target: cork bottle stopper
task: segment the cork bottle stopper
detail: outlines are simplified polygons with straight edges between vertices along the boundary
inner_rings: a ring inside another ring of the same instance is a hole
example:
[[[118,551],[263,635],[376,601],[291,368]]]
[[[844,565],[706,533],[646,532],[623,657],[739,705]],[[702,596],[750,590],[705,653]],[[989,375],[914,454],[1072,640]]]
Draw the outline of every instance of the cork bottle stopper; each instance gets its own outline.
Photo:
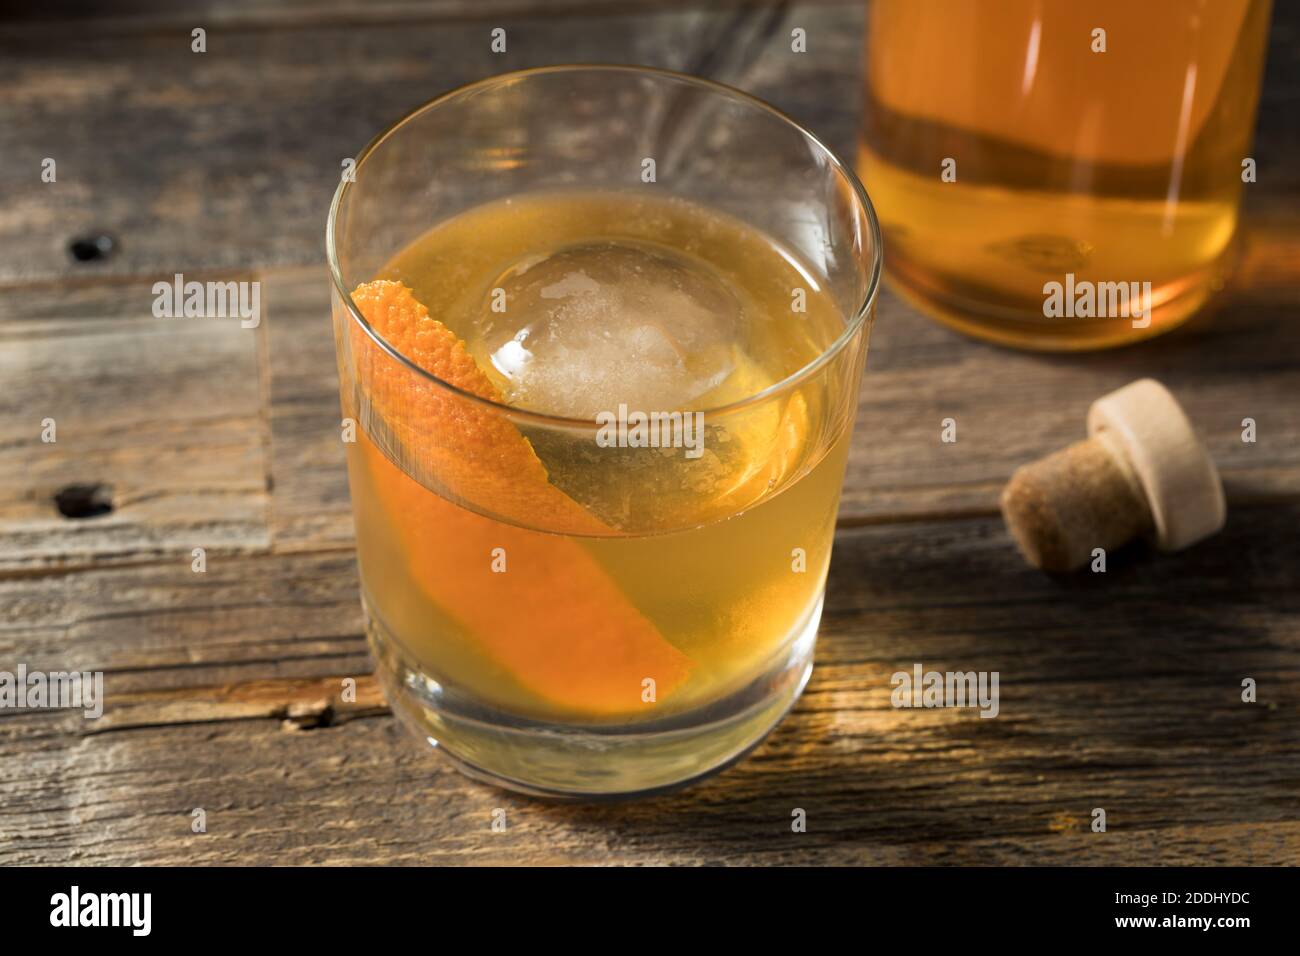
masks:
[[[1069,571],[1088,563],[1096,547],[1111,551],[1141,534],[1150,538],[1161,551],[1177,551],[1220,530],[1226,517],[1225,499],[1217,470],[1176,399],[1153,379],[1141,379],[1095,401],[1088,412],[1087,425],[1090,437],[1016,470],[1003,492],[1000,505],[1007,525],[1028,563],[1048,571]]]

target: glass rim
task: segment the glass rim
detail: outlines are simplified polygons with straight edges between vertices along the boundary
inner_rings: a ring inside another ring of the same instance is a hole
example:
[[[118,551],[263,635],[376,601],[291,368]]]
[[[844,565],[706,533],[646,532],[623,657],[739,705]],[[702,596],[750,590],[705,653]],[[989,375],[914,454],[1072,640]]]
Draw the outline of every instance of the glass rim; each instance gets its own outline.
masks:
[[[746,397],[711,408],[689,410],[711,417],[730,414],[761,403],[802,384],[840,353],[861,329],[877,297],[883,266],[882,234],[875,211],[866,190],[854,172],[820,138],[778,108],[742,90],[720,82],[658,67],[595,63],[542,66],[506,72],[466,83],[436,96],[406,112],[379,133],[357,154],[354,167],[356,171],[386,140],[422,114],[473,92],[538,74],[574,72],[614,72],[650,75],[696,87],[766,113],[793,129],[812,146],[847,183],[865,215],[872,244],[872,262],[863,299],[839,336],[808,363],[776,382]],[[326,253],[332,284],[348,310],[351,319],[384,352],[421,378],[461,399],[534,422],[589,428],[594,424],[591,418],[575,418],[526,409],[483,397],[460,388],[421,367],[380,335],[358,309],[341,275],[335,235],[339,209],[353,182],[343,178],[335,190],[326,225]]]

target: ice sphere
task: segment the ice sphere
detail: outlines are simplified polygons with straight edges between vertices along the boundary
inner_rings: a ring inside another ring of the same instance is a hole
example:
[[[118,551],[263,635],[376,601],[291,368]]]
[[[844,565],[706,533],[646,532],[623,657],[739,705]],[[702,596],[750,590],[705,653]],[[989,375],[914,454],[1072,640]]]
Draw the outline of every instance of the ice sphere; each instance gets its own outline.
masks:
[[[640,412],[669,411],[699,406],[693,404],[725,382],[735,368],[742,317],[741,302],[709,265],[672,250],[646,243],[609,240],[588,242],[520,260],[498,277],[489,293],[479,340],[469,344],[480,364],[499,373],[506,398],[515,406],[569,417],[590,418],[602,411],[615,412],[620,403]],[[500,302],[504,292],[504,311],[492,311],[491,302]]]

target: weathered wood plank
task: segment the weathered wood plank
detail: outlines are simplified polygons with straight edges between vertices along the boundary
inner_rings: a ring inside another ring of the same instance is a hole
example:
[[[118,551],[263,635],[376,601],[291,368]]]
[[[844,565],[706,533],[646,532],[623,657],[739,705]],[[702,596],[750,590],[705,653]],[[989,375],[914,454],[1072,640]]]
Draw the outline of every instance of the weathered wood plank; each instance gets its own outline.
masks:
[[[324,267],[284,271],[269,275],[263,285],[268,305],[268,353],[271,474],[275,489],[271,499],[271,535],[276,550],[351,546],[354,536],[343,443],[328,275]]]
[[[39,629],[3,632],[2,662],[19,647],[36,661],[107,667],[108,708],[101,727],[72,715],[43,713],[0,717],[0,759],[30,770],[8,782],[0,827],[0,862],[674,862],[1294,863],[1300,856],[1300,631],[1300,544],[1265,529],[1300,515],[1293,505],[1240,508],[1217,545],[1148,563],[1139,549],[1113,556],[1108,574],[1058,581],[1019,566],[994,518],[845,529],[839,536],[815,678],[794,713],[754,755],[720,777],[677,795],[620,807],[560,807],[509,796],[461,778],[386,715],[370,680],[360,678],[356,704],[338,699],[341,677],[358,675],[355,583],[343,559],[277,555],[240,559],[198,583],[173,570],[120,568],[0,582],[3,618],[18,610]],[[949,710],[897,710],[890,705],[891,674],[920,662],[926,669],[999,670],[1002,708],[995,720]],[[1240,703],[1240,680],[1258,680],[1260,703]],[[1089,833],[1091,809],[1107,809],[1109,833]],[[208,810],[208,834],[189,833],[192,808]],[[488,831],[495,807],[507,808],[508,834]],[[808,811],[809,833],[789,832],[794,807]]]
[[[170,0],[120,0],[108,7],[84,4],[75,0],[10,0],[6,13],[10,21],[31,30],[67,29],[69,22],[102,30],[136,32],[183,28],[187,31],[196,25],[240,29],[299,28],[311,24],[398,22],[406,23],[437,20],[574,16],[584,14],[620,14],[710,7],[775,5],[778,0],[381,0],[203,0],[180,7]],[[823,3],[855,3],[861,0],[804,0]]]
[[[1135,379],[1149,375],[1163,381],[1181,400],[1223,473],[1232,502],[1300,495],[1300,341],[1292,326],[1300,310],[1300,258],[1282,264],[1272,258],[1289,241],[1263,229],[1260,235],[1249,237],[1241,271],[1217,312],[1180,331],[1141,345],[1103,353],[1049,356],[1018,352],[968,340],[918,314],[885,290],[873,334],[841,512],[843,521],[893,520],[913,514],[995,513],[1001,487],[1018,466],[1085,436],[1085,415],[1092,400]],[[1258,423],[1256,442],[1242,442],[1242,419],[1249,417]],[[940,436],[946,417],[957,421],[957,441],[945,444]]]
[[[1081,761],[1065,768],[978,758],[967,748],[938,747],[907,760],[895,759],[890,746],[900,735],[881,734],[878,751],[859,762],[855,787],[842,784],[843,767],[824,774],[792,773],[785,766],[800,737],[834,729],[797,713],[757,756],[694,791],[643,803],[609,807],[549,805],[475,785],[429,755],[391,719],[363,719],[313,731],[285,731],[274,721],[195,725],[87,737],[73,759],[46,750],[22,755],[32,772],[0,820],[16,837],[0,840],[0,861],[9,864],[44,862],[186,864],[857,863],[890,864],[1164,863],[1293,864],[1300,855],[1300,825],[1286,816],[1294,807],[1270,803],[1280,782],[1267,776],[1257,803],[1256,759],[1209,764],[1185,759],[1175,773],[1144,763],[1121,773]],[[1087,828],[1093,806],[1108,807],[1108,833],[1094,834]],[[790,832],[791,811],[797,807],[808,811],[808,833]],[[206,810],[206,834],[190,830],[194,808]],[[497,807],[506,810],[506,832],[489,830]],[[1239,818],[1246,803],[1249,819],[1225,823],[1224,810]]]
[[[121,36],[80,29],[0,37],[0,127],[5,130],[6,174],[0,178],[0,281],[303,265],[321,261],[325,216],[344,158],[353,156],[379,131],[413,107],[464,82],[517,68],[561,62],[628,62],[699,71],[742,85],[791,109],[845,151],[853,146],[856,78],[861,12],[856,6],[798,6],[788,16],[807,29],[817,56],[791,53],[787,26],[760,44],[750,44],[751,21],[767,23],[762,9],[738,17],[735,9],[511,20],[507,53],[490,51],[490,20],[307,27],[293,30],[209,31],[207,54],[191,53],[189,31]],[[72,237],[105,232],[117,236],[119,251],[103,262],[77,263],[65,251]],[[58,182],[42,183],[40,165],[46,156],[57,161]]]
[[[195,574],[188,559],[161,564],[133,565],[0,579],[0,670],[22,661],[34,670],[104,670],[108,691],[125,693],[282,678],[308,678],[369,673],[354,554],[345,551],[314,555],[210,556],[206,572]]]
[[[167,556],[188,562],[195,546],[218,552],[246,551],[268,547],[266,474],[257,355],[257,330],[241,328],[238,319],[156,319],[151,313],[151,281],[138,280],[57,291],[45,287],[11,291],[0,307],[0,499],[0,571],[117,560],[147,560]],[[112,512],[86,518],[66,518],[54,501],[62,488],[101,485]],[[42,440],[51,421],[54,441]]]
[[[345,678],[287,678],[245,682],[211,688],[180,688],[120,694],[114,697],[112,709],[93,721],[85,721],[77,728],[82,734],[93,734],[129,729],[265,718],[281,718],[286,729],[310,729],[325,725],[335,725],[351,719],[388,713],[388,706],[373,675],[349,676]]]

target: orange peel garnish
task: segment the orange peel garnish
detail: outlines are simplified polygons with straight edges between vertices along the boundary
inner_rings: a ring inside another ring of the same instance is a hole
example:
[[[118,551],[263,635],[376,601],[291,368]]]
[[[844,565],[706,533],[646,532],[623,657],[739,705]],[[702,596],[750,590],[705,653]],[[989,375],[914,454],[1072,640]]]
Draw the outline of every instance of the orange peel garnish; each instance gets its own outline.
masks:
[[[381,351],[359,328],[353,328],[352,355],[359,364],[357,380],[371,411],[421,473],[431,476],[454,499],[474,504],[471,511],[426,488],[401,469],[363,432],[357,444],[375,490],[402,547],[411,575],[428,598],[459,623],[489,656],[529,691],[564,711],[591,717],[624,716],[642,707],[643,680],[653,678],[659,700],[685,681],[692,663],[625,596],[617,584],[579,541],[486,518],[479,510],[523,525],[579,534],[610,534],[612,530],[548,480],[546,469],[527,439],[501,411],[472,402],[420,377]],[[380,280],[358,286],[352,299],[375,331],[416,365],[465,392],[500,403],[503,398],[454,333],[431,315],[403,283]],[[506,572],[494,572],[491,566],[496,548],[504,549]]]

